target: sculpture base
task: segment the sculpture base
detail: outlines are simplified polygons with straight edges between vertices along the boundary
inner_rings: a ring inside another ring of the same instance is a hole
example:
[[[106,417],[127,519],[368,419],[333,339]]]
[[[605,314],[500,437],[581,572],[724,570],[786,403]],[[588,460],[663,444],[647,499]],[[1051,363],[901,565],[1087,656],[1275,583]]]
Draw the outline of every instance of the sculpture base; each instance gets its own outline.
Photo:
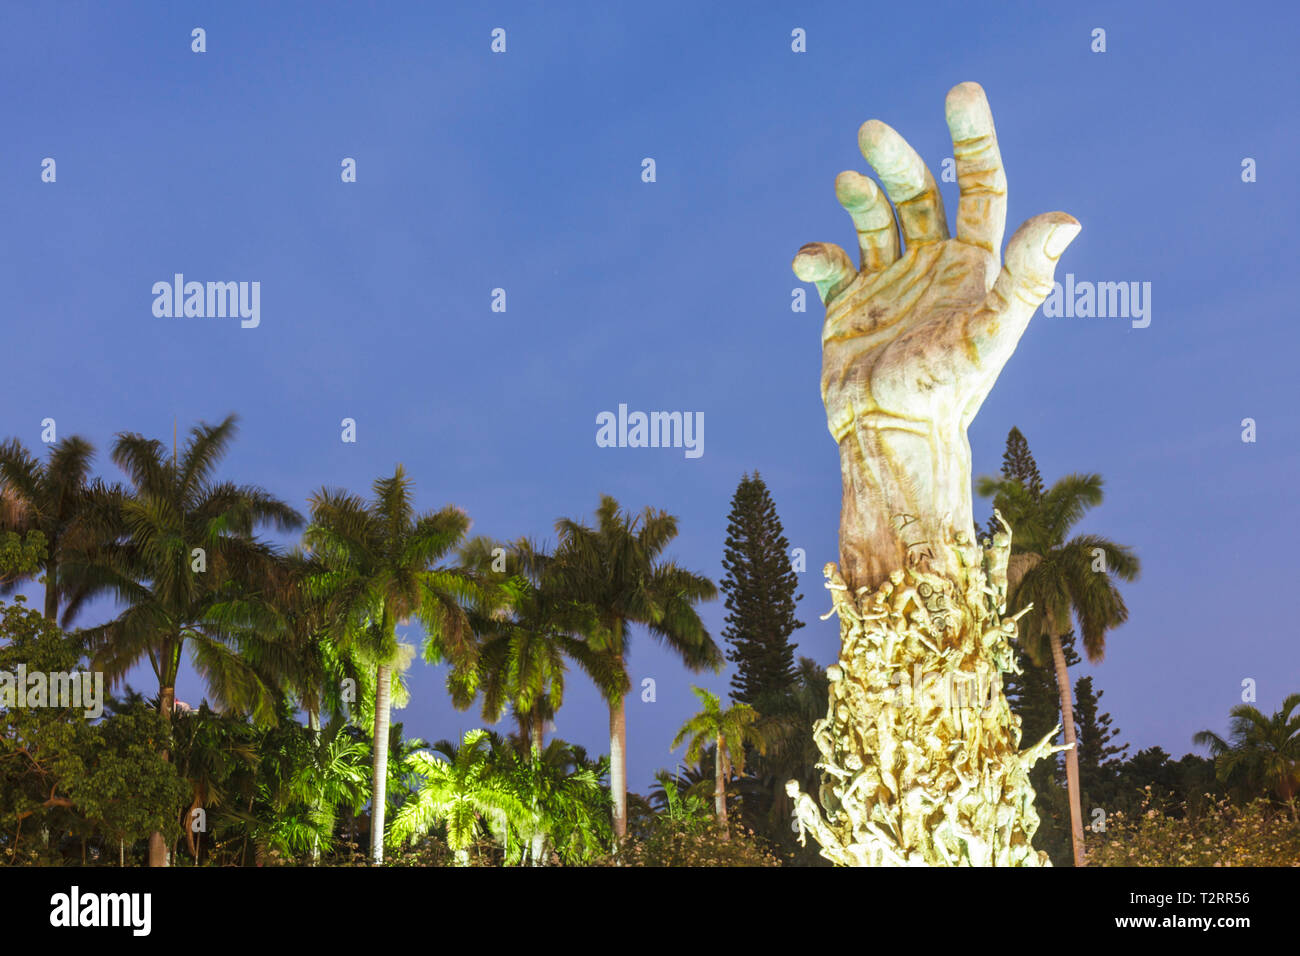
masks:
[[[955,581],[919,570],[896,571],[878,590],[851,594],[832,564],[825,568],[842,631],[840,662],[828,670],[831,681],[827,717],[814,723],[814,737],[822,757],[821,808],[792,781],[788,783],[801,833],[811,831],[824,857],[837,864],[857,866],[1050,866],[1046,854],[1034,850],[1031,841],[1039,822],[1028,772],[1038,759],[1063,748],[1052,745],[1057,729],[1028,750],[1020,753],[1020,719],[1009,710],[1002,688],[1002,674],[1016,669],[1010,641],[1016,634],[1015,618],[1002,619],[1009,536],[998,535],[997,544],[973,567],[974,546],[963,548],[964,581]]]

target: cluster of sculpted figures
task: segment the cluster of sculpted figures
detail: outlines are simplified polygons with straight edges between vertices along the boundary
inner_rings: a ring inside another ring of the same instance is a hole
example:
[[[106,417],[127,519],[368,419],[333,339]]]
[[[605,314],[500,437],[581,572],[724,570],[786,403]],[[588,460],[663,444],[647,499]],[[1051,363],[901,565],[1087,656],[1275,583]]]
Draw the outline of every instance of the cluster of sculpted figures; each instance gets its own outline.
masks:
[[[1039,865],[1047,862],[1030,844],[1038,822],[1027,772],[1036,760],[1051,752],[1055,730],[1029,751],[1017,752],[1021,727],[1001,692],[1001,673],[1016,669],[1011,646],[1016,618],[1003,619],[1010,529],[978,548],[959,532],[947,544],[961,572],[954,578],[914,569],[896,571],[877,588],[849,589],[832,563],[824,571],[841,628],[841,657],[828,671],[830,695],[827,717],[813,725],[824,781],[819,794],[825,816],[793,780],[787,785],[802,832],[810,829],[828,860],[847,865]],[[987,690],[955,708],[951,695],[922,694],[915,683],[925,669],[925,677]]]

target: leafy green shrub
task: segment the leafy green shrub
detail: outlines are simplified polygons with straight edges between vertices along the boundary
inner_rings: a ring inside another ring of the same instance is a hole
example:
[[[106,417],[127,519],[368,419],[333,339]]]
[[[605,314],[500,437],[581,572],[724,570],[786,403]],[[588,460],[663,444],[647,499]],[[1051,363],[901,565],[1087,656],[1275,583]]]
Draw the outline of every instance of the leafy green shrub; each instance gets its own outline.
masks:
[[[1254,801],[1243,807],[1222,799],[1208,804],[1197,813],[1188,813],[1178,818],[1161,813],[1145,801],[1139,815],[1130,817],[1118,812],[1108,817],[1106,833],[1087,834],[1089,864],[1105,866],[1197,866],[1220,867],[1245,866],[1300,866],[1300,824],[1262,799]]]
[[[728,841],[723,839],[721,829],[716,823],[703,827],[674,825],[670,819],[653,828],[645,836],[629,838],[624,844],[618,858],[607,856],[594,861],[592,865],[607,866],[619,865],[653,867],[774,867],[782,865],[780,860],[769,852],[752,831],[736,826],[731,827]]]

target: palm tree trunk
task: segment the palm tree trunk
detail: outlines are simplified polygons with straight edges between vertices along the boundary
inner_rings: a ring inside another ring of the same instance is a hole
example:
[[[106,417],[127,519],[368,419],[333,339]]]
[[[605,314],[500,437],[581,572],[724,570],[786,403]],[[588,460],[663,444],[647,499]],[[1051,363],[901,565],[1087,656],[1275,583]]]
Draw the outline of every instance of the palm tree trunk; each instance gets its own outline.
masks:
[[[57,622],[57,615],[59,600],[57,580],[57,560],[49,559],[45,567],[46,577],[44,607],[44,617],[51,622]],[[53,548],[53,542],[51,542],[51,551]]]
[[[1069,748],[1065,752],[1067,784],[1071,823],[1071,836],[1075,867],[1085,867],[1084,846],[1079,778],[1078,752],[1073,714],[1071,687],[1061,641],[1052,628],[1049,635],[1059,692],[1065,741]]]
[[[716,736],[715,747],[715,810],[718,822],[721,827],[721,840],[729,841],[726,800],[726,781],[727,769],[725,757],[725,737],[720,733]]]
[[[545,834],[539,825],[534,831],[531,837],[528,853],[530,859],[529,866],[538,867],[545,865],[544,857],[545,855]]]
[[[189,809],[183,812],[182,819],[187,848],[197,863],[198,851],[193,825],[195,812],[201,805],[200,794],[196,791]]]
[[[544,721],[540,712],[540,706],[535,705],[532,713],[530,731],[532,745],[536,752],[532,759],[540,760],[544,742]],[[541,827],[539,818],[532,838],[529,852],[532,866],[544,866],[545,845],[546,836]],[[537,798],[534,794],[533,803],[534,816],[539,816]]]
[[[244,829],[245,836],[241,847],[240,856],[240,866],[248,866],[247,857],[247,853],[249,833],[249,826],[245,824]],[[247,812],[251,818],[255,796],[250,796],[248,800]]]
[[[149,836],[149,867],[166,867],[168,863],[167,847],[161,832],[155,831]],[[175,690],[174,686],[165,686],[160,688],[159,703],[160,713],[165,723],[170,726],[173,709]],[[164,750],[162,756],[165,761],[169,761],[169,752]]]
[[[530,730],[531,732],[532,744],[540,753],[544,748],[544,720],[540,713],[540,707],[535,707],[532,717]]]
[[[389,722],[391,665],[380,665],[377,669],[374,728],[374,743],[371,824],[371,858],[373,863],[380,864],[383,860],[383,842],[386,802],[386,782],[389,736]]]
[[[614,805],[613,818],[613,829],[616,843],[622,841],[626,834],[627,826],[626,726],[625,697],[620,695],[617,701],[610,704],[610,786]]]
[[[313,745],[318,751],[320,736],[319,714],[313,708],[307,711],[308,729],[312,736]],[[311,863],[314,867],[319,864],[320,856],[320,839],[318,834],[313,832],[311,852]],[[319,813],[322,800],[319,789],[312,799],[312,808],[314,817]],[[313,759],[317,758],[314,753]]]

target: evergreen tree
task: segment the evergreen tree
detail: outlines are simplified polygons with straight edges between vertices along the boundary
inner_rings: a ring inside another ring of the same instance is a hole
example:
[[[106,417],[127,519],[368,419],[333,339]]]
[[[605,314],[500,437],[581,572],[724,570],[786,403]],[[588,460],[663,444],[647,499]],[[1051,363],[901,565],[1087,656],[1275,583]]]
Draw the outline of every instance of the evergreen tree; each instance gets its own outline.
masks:
[[[1040,501],[1044,492],[1044,485],[1039,471],[1028,445],[1027,440],[1017,427],[1012,427],[1007,436],[1001,471],[1001,475],[1004,479],[1019,480],[1035,502]],[[1003,529],[994,518],[990,517],[988,527],[989,537]]]
[[[1004,478],[1020,480],[1036,501],[1041,499],[1044,492],[1042,479],[1025,437],[1018,428],[1013,427],[1008,434],[1006,447],[1003,458],[1002,473]]]
[[[731,681],[734,701],[757,706],[764,696],[785,694],[795,685],[794,649],[788,637],[804,624],[795,618],[797,576],[790,564],[789,546],[769,491],[758,473],[743,476],[732,500],[723,563],[725,574],[721,584],[728,613],[723,636],[730,645],[726,658],[739,666]]]
[[[1075,683],[1075,707],[1079,738],[1079,761],[1081,790],[1084,796],[1085,826],[1092,807],[1109,807],[1114,793],[1118,767],[1128,751],[1128,744],[1115,744],[1119,731],[1111,728],[1112,716],[1099,711],[1099,702],[1105,691],[1094,691],[1091,676],[1084,676]]]

